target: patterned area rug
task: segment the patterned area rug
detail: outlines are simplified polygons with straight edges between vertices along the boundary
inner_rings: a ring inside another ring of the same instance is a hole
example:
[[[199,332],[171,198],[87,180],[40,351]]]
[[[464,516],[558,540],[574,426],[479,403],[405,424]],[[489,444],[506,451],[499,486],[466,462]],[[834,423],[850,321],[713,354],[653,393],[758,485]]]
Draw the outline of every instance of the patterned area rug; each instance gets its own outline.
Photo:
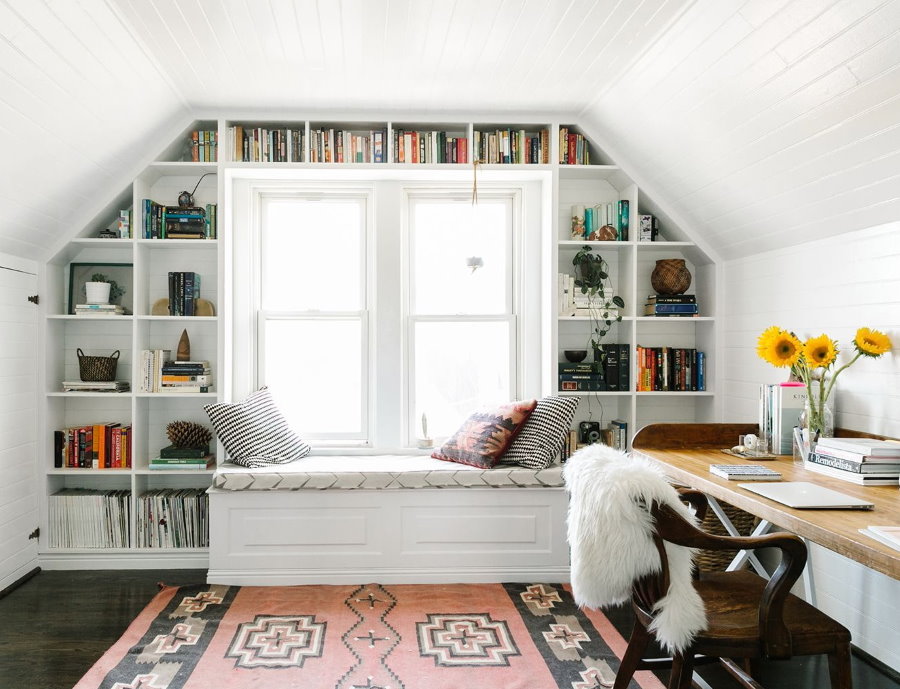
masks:
[[[358,586],[235,587],[216,585],[163,588],[118,641],[78,683],[75,689],[585,689],[611,686],[626,642],[600,612],[578,610],[566,586],[545,584],[366,585]],[[631,684],[630,689],[662,689],[662,684],[650,673],[642,671]]]

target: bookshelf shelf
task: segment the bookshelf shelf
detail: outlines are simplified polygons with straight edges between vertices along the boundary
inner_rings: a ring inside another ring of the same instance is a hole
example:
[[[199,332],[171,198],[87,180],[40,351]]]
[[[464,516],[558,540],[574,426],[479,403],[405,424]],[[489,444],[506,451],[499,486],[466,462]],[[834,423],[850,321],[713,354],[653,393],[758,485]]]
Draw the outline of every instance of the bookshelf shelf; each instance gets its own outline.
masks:
[[[46,393],[46,397],[75,398],[107,398],[126,399],[131,397],[133,393],[129,392],[84,392],[78,391],[64,392],[60,391],[58,392],[50,392]]]

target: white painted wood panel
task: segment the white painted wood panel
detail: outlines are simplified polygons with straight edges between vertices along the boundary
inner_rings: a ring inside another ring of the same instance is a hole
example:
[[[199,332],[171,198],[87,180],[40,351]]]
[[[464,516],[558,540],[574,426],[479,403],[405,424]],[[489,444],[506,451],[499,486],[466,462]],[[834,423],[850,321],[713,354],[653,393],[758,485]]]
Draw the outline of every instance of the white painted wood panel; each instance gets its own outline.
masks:
[[[5,589],[37,566],[37,540],[27,538],[40,522],[38,511],[38,478],[36,461],[37,367],[36,359],[38,306],[28,302],[27,297],[37,293],[37,279],[35,274],[8,267],[21,264],[7,260],[0,253],[0,373],[0,473],[4,478],[0,485],[0,590]]]
[[[728,262],[724,265],[724,347],[719,356],[724,358],[724,420],[756,422],[758,384],[782,381],[787,375],[759,359],[755,352],[756,338],[767,327],[774,324],[794,331],[803,338],[824,332],[839,340],[842,362],[852,354],[852,338],[857,328],[864,326],[884,331],[892,338],[894,352],[876,360],[862,359],[840,375],[836,387],[836,426],[900,438],[900,314],[895,297],[900,286],[900,223],[893,223]],[[900,599],[900,583],[816,546],[812,556],[819,606],[851,629],[854,644],[896,669],[900,669],[900,645],[897,641],[896,601]],[[872,513],[873,523],[877,523],[877,513]]]

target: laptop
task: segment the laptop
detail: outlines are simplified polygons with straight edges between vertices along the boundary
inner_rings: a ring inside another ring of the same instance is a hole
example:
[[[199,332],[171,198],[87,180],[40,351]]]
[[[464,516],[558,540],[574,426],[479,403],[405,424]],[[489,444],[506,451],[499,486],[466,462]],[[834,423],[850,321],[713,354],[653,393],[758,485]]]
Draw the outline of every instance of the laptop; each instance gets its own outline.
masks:
[[[874,504],[828,488],[807,482],[798,481],[794,482],[766,483],[739,483],[737,486],[793,508],[802,509],[855,509],[870,510],[874,508]]]

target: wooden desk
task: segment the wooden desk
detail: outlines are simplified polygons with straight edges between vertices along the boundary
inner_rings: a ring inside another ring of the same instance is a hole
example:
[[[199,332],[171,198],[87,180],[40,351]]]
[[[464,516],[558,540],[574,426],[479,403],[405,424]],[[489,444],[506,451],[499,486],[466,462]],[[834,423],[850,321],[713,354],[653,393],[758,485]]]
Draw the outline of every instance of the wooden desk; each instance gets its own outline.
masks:
[[[633,450],[662,464],[668,476],[676,482],[702,491],[707,494],[896,579],[900,580],[900,552],[858,532],[869,525],[900,525],[900,486],[863,486],[830,477],[808,470],[790,457],[780,457],[774,460],[750,460],[737,458],[719,451],[737,444],[738,435],[757,432],[756,424],[654,424],[641,430],[634,438]],[[737,487],[737,482],[713,476],[708,470],[711,463],[726,464],[760,463],[781,472],[785,481],[805,481],[821,485],[875,503],[874,510],[800,510],[791,508]]]

